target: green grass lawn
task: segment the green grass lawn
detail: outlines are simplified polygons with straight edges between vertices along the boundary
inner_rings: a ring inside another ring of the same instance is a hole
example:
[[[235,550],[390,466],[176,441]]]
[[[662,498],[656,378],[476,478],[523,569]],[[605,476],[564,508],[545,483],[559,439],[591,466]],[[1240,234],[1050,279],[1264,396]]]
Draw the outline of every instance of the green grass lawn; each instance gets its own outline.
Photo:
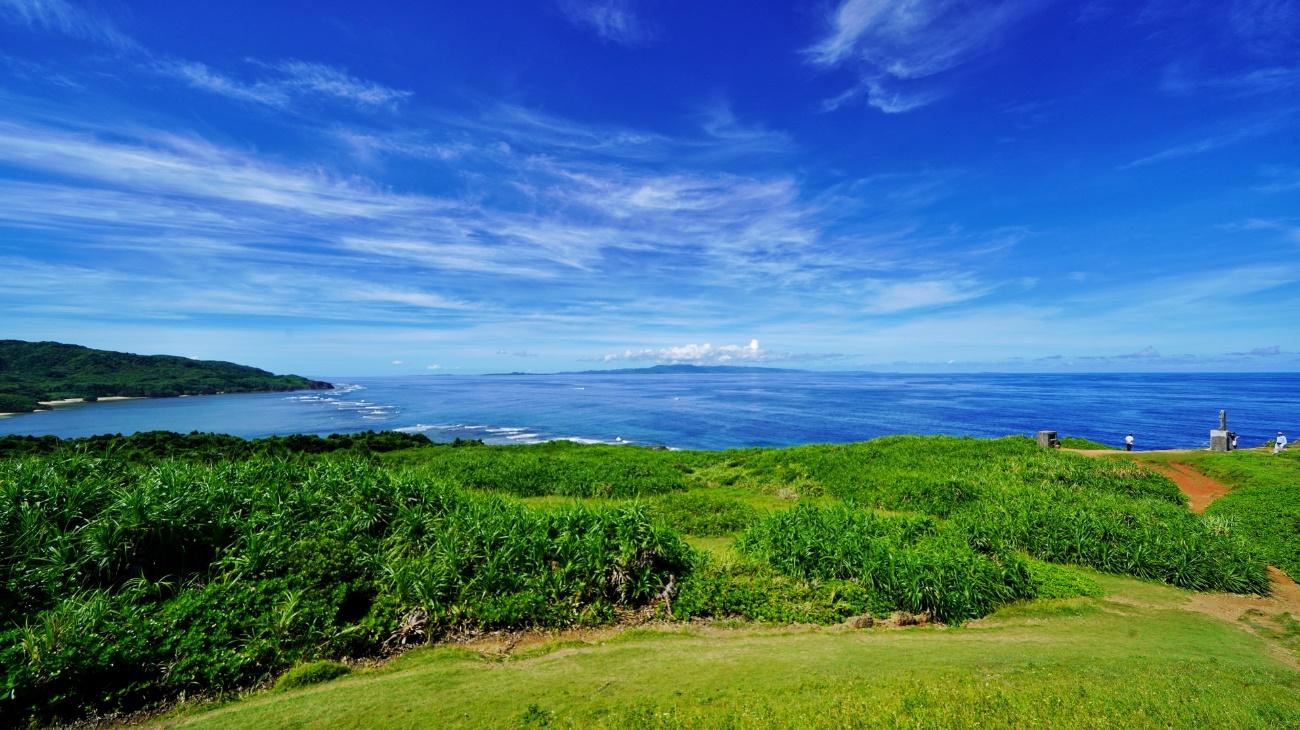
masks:
[[[1281,728],[1300,724],[1300,674],[1270,651],[1270,642],[1227,622],[1186,610],[1188,592],[1144,582],[1094,574],[1109,594],[1103,599],[1080,598],[1015,604],[962,628],[852,629],[829,627],[744,625],[736,628],[696,625],[595,634],[585,640],[561,639],[506,660],[455,647],[416,650],[378,669],[359,671],[326,684],[287,692],[266,692],[220,707],[154,722],[151,727],[219,728],[632,727],[1160,727]]]

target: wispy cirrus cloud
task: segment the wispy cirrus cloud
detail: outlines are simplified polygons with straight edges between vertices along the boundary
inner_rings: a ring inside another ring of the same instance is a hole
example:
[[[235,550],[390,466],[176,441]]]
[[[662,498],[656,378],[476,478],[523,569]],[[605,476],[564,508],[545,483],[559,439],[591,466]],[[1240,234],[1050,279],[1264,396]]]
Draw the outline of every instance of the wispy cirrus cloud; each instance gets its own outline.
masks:
[[[171,59],[154,63],[156,72],[176,79],[194,88],[240,101],[255,103],[278,108],[285,108],[298,101],[321,99],[345,103],[365,109],[392,108],[410,97],[411,92],[396,89],[356,77],[341,69],[324,64],[291,60],[272,63],[251,61],[250,65],[265,72],[260,78],[244,79],[221,73],[202,63],[192,61]]]
[[[1260,192],[1273,193],[1280,193],[1300,190],[1300,167],[1281,165],[1267,165],[1260,169],[1260,177],[1264,180],[1259,184],[1254,188]]]
[[[1281,125],[1281,117],[1247,125],[1192,141],[1179,144],[1133,160],[1118,166],[1121,171],[1203,154],[1270,134],[1278,130]]]
[[[635,11],[630,0],[559,0],[559,9],[571,23],[590,30],[604,40],[627,46],[634,46],[648,41],[651,35],[644,22]]]
[[[1199,93],[1213,93],[1231,97],[1242,97],[1276,93],[1300,84],[1300,66],[1269,66],[1239,71],[1235,73],[1211,75],[1200,72],[1185,63],[1174,63],[1166,67],[1161,78],[1160,90],[1172,95],[1186,96]]]
[[[864,309],[871,314],[895,314],[920,309],[933,308],[970,301],[988,294],[991,289],[966,276],[959,276],[951,279],[934,278],[915,280],[893,280],[873,282],[866,287]]]
[[[996,2],[965,2],[961,0],[916,0],[900,3],[889,0],[842,0],[827,17],[828,34],[804,51],[809,62],[822,68],[849,67],[857,72],[861,81],[843,93],[824,102],[823,108],[833,110],[859,99],[885,113],[901,113],[925,106],[944,96],[945,91],[932,81],[941,75],[996,47],[1005,31],[1041,3],[1030,0],[1003,0]]]
[[[121,32],[113,22],[82,7],[63,0],[0,0],[0,20],[37,30],[55,33],[100,43],[121,50],[135,50],[140,47],[133,39]]]

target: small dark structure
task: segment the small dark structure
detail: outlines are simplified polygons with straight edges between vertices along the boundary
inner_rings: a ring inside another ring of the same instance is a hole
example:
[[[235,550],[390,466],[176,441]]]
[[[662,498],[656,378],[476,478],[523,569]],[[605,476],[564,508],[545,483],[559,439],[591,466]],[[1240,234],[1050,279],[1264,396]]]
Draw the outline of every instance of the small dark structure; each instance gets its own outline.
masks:
[[[1037,432],[1036,439],[1037,445],[1041,448],[1060,448],[1061,444],[1056,431],[1046,430],[1041,430]]]

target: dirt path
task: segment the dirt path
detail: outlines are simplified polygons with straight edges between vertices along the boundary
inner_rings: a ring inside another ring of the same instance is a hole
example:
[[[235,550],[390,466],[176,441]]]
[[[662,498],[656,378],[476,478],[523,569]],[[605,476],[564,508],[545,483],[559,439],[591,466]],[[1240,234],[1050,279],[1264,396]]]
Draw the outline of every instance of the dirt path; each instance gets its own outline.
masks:
[[[1161,473],[1170,478],[1189,499],[1191,511],[1202,514],[1209,504],[1231,491],[1229,487],[1196,470],[1188,464],[1177,462],[1150,461],[1135,459],[1140,463]],[[1168,450],[1137,452],[1118,452],[1114,450],[1098,450],[1068,449],[1068,451],[1090,457],[1161,453],[1184,453],[1186,450]]]
[[[1270,653],[1293,668],[1300,670],[1300,644],[1297,644],[1291,627],[1300,615],[1300,585],[1277,567],[1270,566],[1268,570],[1271,583],[1271,593],[1268,597],[1219,593],[1195,593],[1190,598],[1186,608],[1224,620],[1239,628],[1266,639]]]
[[[1147,462],[1148,466],[1164,474],[1173,480],[1182,492],[1189,497],[1191,510],[1202,514],[1209,504],[1231,491],[1229,487],[1197,471],[1187,464],[1176,462],[1163,463],[1157,462]]]

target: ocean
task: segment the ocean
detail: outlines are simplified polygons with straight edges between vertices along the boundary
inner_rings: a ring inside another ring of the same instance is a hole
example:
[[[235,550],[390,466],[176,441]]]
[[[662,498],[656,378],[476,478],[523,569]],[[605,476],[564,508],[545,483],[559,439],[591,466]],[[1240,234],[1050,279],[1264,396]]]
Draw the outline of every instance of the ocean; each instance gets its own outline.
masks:
[[[424,434],[436,441],[475,437],[491,443],[534,443],[554,439],[711,449],[857,441],[890,434],[947,434],[992,437],[1049,429],[1118,446],[1130,431],[1139,449],[1205,447],[1220,409],[1227,409],[1230,429],[1239,432],[1242,446],[1257,446],[1282,430],[1300,436],[1300,374],[1002,374],[926,375],[829,372],[757,372],[753,373],[619,374],[325,378],[339,386],[335,391],[223,395],[71,405],[48,412],[0,418],[0,433],[70,437],[155,430],[220,432],[249,437],[299,433],[320,434],[389,429]]]

